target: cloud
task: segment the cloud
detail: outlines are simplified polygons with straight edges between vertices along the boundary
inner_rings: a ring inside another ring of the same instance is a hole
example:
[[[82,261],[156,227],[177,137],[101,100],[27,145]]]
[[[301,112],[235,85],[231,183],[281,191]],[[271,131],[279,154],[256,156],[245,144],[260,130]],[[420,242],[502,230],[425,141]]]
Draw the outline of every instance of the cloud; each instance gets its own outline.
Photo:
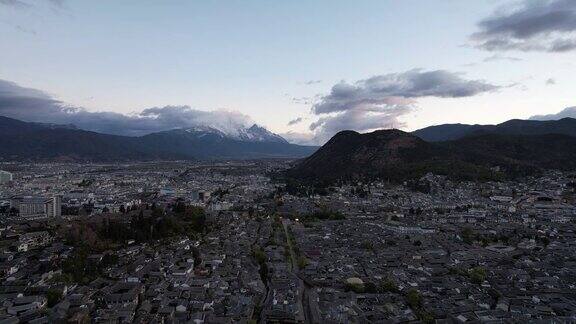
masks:
[[[463,64],[460,66],[467,67],[474,67],[479,65],[483,63],[489,63],[505,61],[508,62],[517,62],[524,61],[520,58],[509,56],[504,56],[497,54],[490,56],[483,59],[482,61],[478,62],[474,62]]]
[[[424,71],[418,69],[400,73],[394,73],[376,76],[352,83],[341,82],[333,86],[329,94],[320,97],[318,102],[312,106],[312,113],[319,116],[318,120],[310,125],[310,129],[320,139],[327,140],[337,132],[346,129],[350,129],[362,132],[382,128],[397,128],[405,126],[398,119],[411,112],[416,107],[418,99],[426,97],[449,98],[469,97],[479,94],[498,90],[500,87],[481,80],[467,80],[460,74],[442,70],[430,71]]]
[[[48,0],[51,4],[57,7],[63,8],[65,4],[66,0]]]
[[[62,124],[73,124],[82,129],[111,134],[137,136],[160,131],[179,128],[186,128],[201,125],[208,125],[230,133],[242,126],[246,127],[254,123],[249,116],[238,112],[225,110],[207,111],[194,109],[188,106],[174,106],[156,107],[145,109],[139,113],[128,115],[112,112],[90,112],[80,107],[73,107],[65,104],[53,98],[44,92],[34,89],[22,87],[12,82],[0,80],[0,115],[25,121]]]
[[[311,145],[315,146],[324,144],[312,133],[305,133],[289,131],[289,132],[278,134],[281,136],[289,142],[294,144],[303,145]]]
[[[508,56],[504,56],[496,54],[494,55],[493,55],[484,59],[483,62],[495,62],[500,61],[517,62],[522,61],[522,59],[514,57]]]
[[[31,7],[31,5],[23,1],[17,0],[0,0],[0,5],[21,9],[25,9]]]
[[[404,123],[399,121],[398,118],[412,111],[412,106],[399,106],[386,109],[382,111],[373,111],[361,109],[357,109],[349,110],[333,116],[323,117],[310,125],[310,130],[316,133],[317,137],[324,140],[328,139],[336,133],[342,130],[346,130],[350,129],[362,132],[377,129],[381,129],[400,128],[405,126]]]
[[[576,118],[576,107],[569,107],[555,114],[541,115],[536,115],[529,118],[529,119],[534,120],[558,120],[564,118]]]
[[[289,121],[287,125],[290,126],[296,125],[297,124],[301,122],[302,122],[303,118],[301,117],[299,117]]]
[[[34,6],[29,1],[17,0],[0,0],[0,5],[2,5],[19,9],[26,9],[30,8]],[[64,7],[65,0],[46,0],[44,1],[48,3],[55,7],[61,8]]]
[[[478,23],[479,31],[470,36],[476,47],[490,51],[505,51],[510,50],[529,51],[562,52],[576,50],[576,1],[572,0],[524,0],[519,2],[510,10],[502,10],[483,20]]]
[[[361,108],[365,110],[379,110],[384,107],[408,106],[415,103],[415,98],[428,97],[453,98],[472,96],[481,93],[495,90],[500,88],[480,80],[465,80],[458,74],[442,70],[430,71],[413,70],[403,73],[395,73],[376,76],[350,84],[342,82],[333,86],[330,94],[321,98],[321,102],[313,106],[314,114],[321,114],[344,111]]]
[[[37,32],[33,29],[24,27],[20,25],[12,25],[17,31],[34,36],[38,35],[37,34]]]
[[[313,96],[299,97],[294,97],[290,98],[290,101],[295,104],[304,105],[308,105],[306,106],[312,105],[322,97],[321,95],[317,95]]]
[[[28,0],[0,0],[0,7],[3,6],[25,11],[38,9],[40,7],[47,7],[51,9],[55,12],[61,12],[67,8],[65,8],[66,0],[38,0],[34,1]],[[31,28],[28,26],[24,26],[19,24],[15,24],[9,21],[5,21],[1,20],[0,23],[3,23],[9,26],[19,32],[30,35],[35,36],[39,34],[36,30]],[[48,4],[43,6],[42,4]]]

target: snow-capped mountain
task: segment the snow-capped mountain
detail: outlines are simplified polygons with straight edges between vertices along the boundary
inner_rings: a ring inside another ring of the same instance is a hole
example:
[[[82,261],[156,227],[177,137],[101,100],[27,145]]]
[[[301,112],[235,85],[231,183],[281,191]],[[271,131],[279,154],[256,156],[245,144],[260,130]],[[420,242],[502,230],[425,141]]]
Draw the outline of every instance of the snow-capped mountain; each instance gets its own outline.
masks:
[[[229,136],[224,132],[220,130],[210,126],[198,125],[200,126],[196,126],[182,130],[187,133],[192,134],[199,138],[201,138],[207,136],[215,136],[223,138],[228,138]]]
[[[185,130],[187,133],[194,134],[199,138],[207,136],[214,136],[236,140],[244,142],[258,142],[281,143],[288,143],[284,138],[277,134],[270,132],[265,128],[254,123],[252,126],[248,128],[241,126],[235,128],[221,129],[217,127],[201,125],[186,129]]]
[[[284,143],[288,143],[284,138],[277,134],[273,133],[269,131],[265,128],[254,123],[250,128],[246,129],[241,129],[239,133],[239,138],[244,141],[257,142],[271,142]]]

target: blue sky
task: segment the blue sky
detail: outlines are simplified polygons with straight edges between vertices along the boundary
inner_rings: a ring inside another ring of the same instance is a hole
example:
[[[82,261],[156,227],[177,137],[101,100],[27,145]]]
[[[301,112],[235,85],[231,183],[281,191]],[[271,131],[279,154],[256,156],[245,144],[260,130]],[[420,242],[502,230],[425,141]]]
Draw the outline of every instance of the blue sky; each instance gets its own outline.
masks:
[[[482,28],[478,23],[491,17],[524,10],[529,1],[463,0],[369,0],[347,1],[338,0],[278,1],[251,0],[191,1],[110,1],[0,0],[0,79],[28,88],[38,89],[65,105],[79,107],[89,112],[111,112],[134,115],[150,107],[185,106],[202,111],[225,110],[236,111],[276,132],[310,139],[322,131],[320,142],[339,126],[327,127],[335,115],[347,113],[343,110],[327,115],[314,113],[314,106],[335,99],[330,94],[334,86],[342,82],[359,87],[369,84],[361,82],[375,76],[386,76],[385,82],[405,82],[403,73],[410,71],[445,71],[459,78],[456,82],[479,81],[498,87],[464,96],[429,94],[410,96],[409,109],[398,110],[388,104],[355,110],[357,119],[386,119],[393,126],[408,130],[441,123],[497,123],[513,118],[528,118],[534,115],[552,114],[576,104],[573,91],[576,75],[575,50],[555,51],[527,48],[487,49],[470,37]],[[337,125],[357,127],[359,131],[367,131],[361,122],[347,124],[345,115]],[[314,130],[309,126],[323,117],[324,123]],[[395,113],[378,114],[374,109],[384,109]],[[293,125],[287,123],[298,118],[303,120]],[[397,97],[398,92],[390,92],[386,96]],[[560,10],[575,9],[568,5]]]

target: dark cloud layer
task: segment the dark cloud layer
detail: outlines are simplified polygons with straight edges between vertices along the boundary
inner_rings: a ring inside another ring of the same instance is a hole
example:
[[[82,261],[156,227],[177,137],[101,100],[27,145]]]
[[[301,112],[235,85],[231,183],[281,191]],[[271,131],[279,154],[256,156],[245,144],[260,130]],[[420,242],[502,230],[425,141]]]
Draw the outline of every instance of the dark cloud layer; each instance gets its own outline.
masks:
[[[221,110],[215,111],[204,111],[193,109],[188,106],[172,106],[148,108],[137,114],[128,115],[112,112],[90,112],[82,108],[68,106],[43,92],[35,89],[25,88],[8,81],[0,80],[0,115],[25,121],[64,124],[73,124],[82,129],[112,134],[135,136],[177,128],[184,128],[202,125],[207,125],[219,128],[224,131],[232,131],[241,126],[247,126],[254,122],[249,117],[238,112]]]
[[[570,118],[576,118],[576,107],[568,107],[558,113],[554,114],[542,115],[536,115],[529,118],[532,120],[558,120],[560,119],[569,117]]]
[[[478,25],[480,30],[471,36],[472,41],[480,48],[491,51],[504,51],[509,50],[532,51],[561,52],[576,50],[576,0],[524,0],[511,10],[498,13],[481,21]]]
[[[398,118],[411,112],[415,106],[418,98],[429,97],[448,98],[469,97],[482,93],[496,90],[500,88],[481,80],[466,80],[459,74],[441,70],[432,71],[413,70],[402,73],[395,73],[376,76],[350,84],[345,82],[334,85],[328,95],[321,97],[320,101],[312,107],[312,112],[321,117],[310,125],[310,130],[316,134],[320,141],[325,140],[340,130],[349,129],[360,131],[365,131],[382,128],[396,128],[404,126]]]
[[[350,84],[342,82],[333,87],[330,94],[322,98],[320,102],[313,107],[313,112],[317,114],[346,111],[361,108],[370,110],[374,109],[378,111],[383,106],[393,107],[398,106],[407,106],[414,102],[414,98],[427,97],[437,97],[446,98],[469,97],[484,92],[496,90],[498,87],[479,80],[465,80],[458,74],[442,70],[432,71],[411,70],[403,73],[396,73],[376,76]]]

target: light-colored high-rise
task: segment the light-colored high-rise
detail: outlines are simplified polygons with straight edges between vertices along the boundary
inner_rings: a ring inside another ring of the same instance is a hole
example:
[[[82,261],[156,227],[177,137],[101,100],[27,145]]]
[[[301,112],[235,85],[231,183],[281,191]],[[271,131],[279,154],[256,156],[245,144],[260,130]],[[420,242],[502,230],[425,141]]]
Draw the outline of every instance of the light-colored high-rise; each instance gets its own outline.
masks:
[[[13,177],[12,173],[5,171],[0,170],[0,185],[6,184],[12,181],[13,181]]]
[[[42,197],[21,196],[11,198],[11,208],[17,209],[19,217],[25,219],[36,219],[57,217],[61,217],[61,196],[55,196],[48,198]]]

